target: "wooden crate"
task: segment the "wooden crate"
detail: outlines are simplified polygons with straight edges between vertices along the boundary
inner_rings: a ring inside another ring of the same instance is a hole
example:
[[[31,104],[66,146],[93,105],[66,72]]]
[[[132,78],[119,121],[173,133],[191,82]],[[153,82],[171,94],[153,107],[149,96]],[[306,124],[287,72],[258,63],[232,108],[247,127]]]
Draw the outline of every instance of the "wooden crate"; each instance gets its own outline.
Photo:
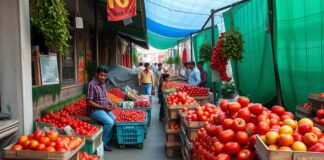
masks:
[[[181,142],[181,139],[179,134],[166,134],[166,141],[169,142]]]
[[[72,151],[60,152],[52,152],[42,151],[24,150],[20,150],[18,151],[14,150],[10,150],[10,148],[15,144],[12,144],[3,149],[3,156],[4,160],[9,160],[13,159],[20,160],[27,160],[31,159],[36,160],[78,160],[79,156],[78,152],[79,152],[81,148],[85,145],[85,141],[83,139],[83,142],[76,148]]]
[[[312,107],[315,111],[319,109],[324,109],[324,98],[319,97],[318,94],[310,94],[309,93],[308,98],[310,102]]]
[[[185,107],[189,109],[194,108],[199,106],[199,104],[197,103],[193,104],[187,105],[171,105],[167,104],[167,109],[180,109],[185,108]]]
[[[310,117],[311,118],[316,116],[316,113],[315,109],[312,108],[306,109],[302,106],[304,105],[297,105],[296,108],[296,112],[307,117]]]
[[[259,136],[257,136],[256,139],[256,146],[255,144],[256,151],[258,155],[261,160],[299,160],[303,159],[316,160],[324,160],[324,154],[320,152],[307,152],[289,151],[271,150],[268,149],[268,148],[263,142]]]
[[[185,117],[180,120],[184,123],[181,126],[186,136],[189,140],[189,141],[193,141],[198,133],[199,129],[204,126],[205,123],[201,121],[192,121],[188,122]]]
[[[166,148],[165,151],[167,157],[170,158],[180,158],[182,155],[181,151],[181,147],[177,147],[175,148]]]
[[[202,106],[206,104],[206,103],[210,103],[210,97],[208,96],[195,96],[194,98],[197,102],[198,104]]]

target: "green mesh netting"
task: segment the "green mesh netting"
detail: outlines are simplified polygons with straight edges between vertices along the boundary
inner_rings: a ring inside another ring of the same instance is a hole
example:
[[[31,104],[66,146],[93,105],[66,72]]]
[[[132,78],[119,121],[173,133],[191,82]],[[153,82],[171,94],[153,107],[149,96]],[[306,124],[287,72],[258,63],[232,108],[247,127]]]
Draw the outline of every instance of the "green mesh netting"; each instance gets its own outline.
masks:
[[[206,42],[212,44],[211,29],[208,29],[204,31],[199,33],[192,37],[192,43],[194,55],[196,61],[197,63],[200,59],[199,54],[200,47]],[[211,89],[213,88],[212,81],[212,69],[209,67],[210,63],[209,61],[208,63],[204,63],[204,70],[208,71],[207,72],[207,87]],[[218,28],[215,26],[214,30],[215,44],[217,43],[218,39]],[[217,93],[220,93],[221,81],[217,81],[216,86]]]
[[[234,18],[234,26],[240,30],[243,36],[244,42],[244,52],[243,54],[244,58],[242,62],[238,62],[236,67],[235,62],[231,61],[234,79],[240,95],[248,96],[252,102],[266,103],[273,99],[276,95],[275,79],[274,74],[274,68],[272,54],[271,41],[270,32],[267,31],[267,25],[269,24],[268,11],[268,0],[252,0],[235,7],[224,13],[224,17],[226,32],[230,29],[231,16]]]
[[[177,40],[179,39],[174,38],[166,37],[155,33],[148,30],[147,31],[147,36],[149,44],[155,48],[160,49],[166,49],[174,47],[176,44],[177,46]]]
[[[300,104],[308,101],[306,96],[310,93],[317,93],[324,90],[324,20],[324,0],[275,0],[273,5],[275,9],[274,24],[275,51],[277,60],[282,93],[285,106],[291,111],[295,111],[296,104]]]

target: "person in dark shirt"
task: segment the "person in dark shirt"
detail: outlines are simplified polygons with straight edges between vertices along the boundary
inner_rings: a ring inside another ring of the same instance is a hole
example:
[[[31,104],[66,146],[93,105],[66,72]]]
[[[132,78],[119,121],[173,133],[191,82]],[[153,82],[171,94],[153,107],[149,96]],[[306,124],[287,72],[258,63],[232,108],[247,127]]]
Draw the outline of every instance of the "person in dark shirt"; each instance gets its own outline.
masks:
[[[200,84],[197,86],[202,87],[206,87],[207,81],[207,73],[203,68],[203,61],[199,61],[197,65],[198,68],[200,72],[201,80]]]
[[[163,97],[163,91],[164,93],[166,83],[168,83],[170,79],[170,75],[168,74],[162,74],[159,86],[158,92],[158,96],[159,100],[161,103],[159,115],[159,119],[161,122],[164,118],[165,114],[165,106],[164,102],[165,104]]]

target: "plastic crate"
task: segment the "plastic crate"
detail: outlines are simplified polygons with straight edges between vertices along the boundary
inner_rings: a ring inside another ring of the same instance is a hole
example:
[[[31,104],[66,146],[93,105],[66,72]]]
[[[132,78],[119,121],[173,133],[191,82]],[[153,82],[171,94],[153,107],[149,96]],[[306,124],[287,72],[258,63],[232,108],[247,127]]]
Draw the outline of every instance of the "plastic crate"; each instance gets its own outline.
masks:
[[[103,129],[102,128],[98,131],[99,133],[100,134],[95,134],[96,137],[92,140],[87,140],[85,141],[85,145],[82,149],[83,151],[88,153],[89,154],[93,154],[97,151],[96,150],[102,142]]]
[[[120,148],[125,148],[125,145],[138,145],[137,147],[141,149],[143,148],[143,144],[145,135],[146,126],[146,122],[119,122],[117,123],[116,123],[117,141],[119,145]]]
[[[133,109],[140,110],[145,110],[146,112],[146,117],[147,127],[151,126],[150,125],[151,119],[151,113],[152,107],[144,108],[136,108],[136,107]]]

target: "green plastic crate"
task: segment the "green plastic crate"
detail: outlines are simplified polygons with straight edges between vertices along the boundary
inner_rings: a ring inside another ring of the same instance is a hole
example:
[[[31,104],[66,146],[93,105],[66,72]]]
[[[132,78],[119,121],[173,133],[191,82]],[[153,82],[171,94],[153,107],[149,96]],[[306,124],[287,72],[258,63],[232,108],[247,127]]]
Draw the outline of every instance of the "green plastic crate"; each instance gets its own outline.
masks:
[[[102,142],[103,128],[102,126],[97,133],[90,138],[85,140],[85,145],[82,149],[82,151],[86,152],[91,155],[95,153],[97,149]]]

